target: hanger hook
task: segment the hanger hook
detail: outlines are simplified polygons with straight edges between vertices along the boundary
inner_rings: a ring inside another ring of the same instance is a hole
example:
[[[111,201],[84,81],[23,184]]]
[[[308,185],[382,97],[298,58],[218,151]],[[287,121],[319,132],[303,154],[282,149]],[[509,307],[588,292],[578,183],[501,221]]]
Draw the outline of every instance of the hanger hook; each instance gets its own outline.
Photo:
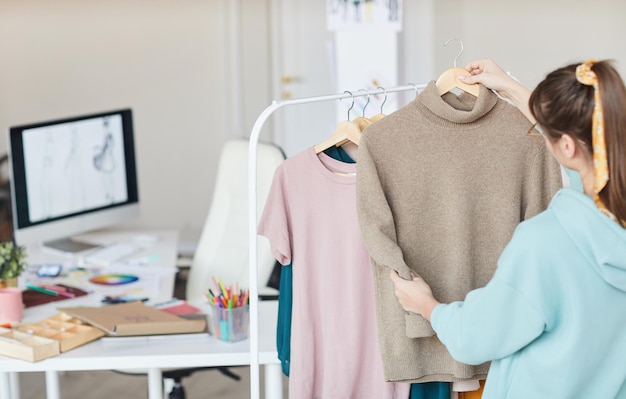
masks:
[[[460,50],[456,57],[455,56],[454,62],[453,64],[456,69],[457,65],[457,61],[460,56],[464,50],[463,42],[459,39],[451,38],[452,39],[448,39],[444,44],[444,47],[448,45],[451,41],[455,41],[459,42],[460,46]]]
[[[409,81],[408,85],[414,86],[413,87],[415,91],[416,95],[417,98],[418,93],[418,89],[416,84],[414,83],[410,83]]]
[[[347,119],[349,122],[350,118],[350,113],[353,108],[355,104],[355,101],[353,93],[347,90],[343,92],[346,93],[350,95],[352,99],[352,103],[347,112]]]
[[[387,100],[387,92],[385,88],[381,86],[378,87],[383,90],[384,94],[384,99],[381,104],[380,109],[380,114],[383,114],[383,107]]]
[[[370,101],[370,94],[368,90],[364,89],[360,89],[357,91],[365,91],[365,92],[367,95],[367,99],[366,103],[363,107],[362,112],[362,116],[365,117],[365,110],[368,105]]]

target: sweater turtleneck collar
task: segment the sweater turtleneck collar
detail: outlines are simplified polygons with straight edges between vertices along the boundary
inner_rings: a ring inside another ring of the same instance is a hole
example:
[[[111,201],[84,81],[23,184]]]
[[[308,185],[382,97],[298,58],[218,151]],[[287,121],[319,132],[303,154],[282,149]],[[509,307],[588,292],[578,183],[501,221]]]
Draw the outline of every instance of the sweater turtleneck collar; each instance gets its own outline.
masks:
[[[497,95],[481,84],[478,98],[468,93],[464,92],[457,96],[455,93],[449,92],[439,96],[435,81],[430,81],[424,90],[420,92],[416,100],[432,113],[443,120],[454,123],[463,124],[474,122],[482,117],[495,107],[498,101]]]

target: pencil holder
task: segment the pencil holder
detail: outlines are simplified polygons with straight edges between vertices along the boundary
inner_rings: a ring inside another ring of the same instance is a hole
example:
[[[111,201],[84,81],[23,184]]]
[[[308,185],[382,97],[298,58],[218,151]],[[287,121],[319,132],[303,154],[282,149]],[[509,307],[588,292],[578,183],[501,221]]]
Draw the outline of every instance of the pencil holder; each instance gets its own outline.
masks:
[[[224,341],[233,342],[239,341],[248,338],[249,328],[249,305],[232,308],[222,308],[211,305],[212,313],[212,332],[217,338]]]

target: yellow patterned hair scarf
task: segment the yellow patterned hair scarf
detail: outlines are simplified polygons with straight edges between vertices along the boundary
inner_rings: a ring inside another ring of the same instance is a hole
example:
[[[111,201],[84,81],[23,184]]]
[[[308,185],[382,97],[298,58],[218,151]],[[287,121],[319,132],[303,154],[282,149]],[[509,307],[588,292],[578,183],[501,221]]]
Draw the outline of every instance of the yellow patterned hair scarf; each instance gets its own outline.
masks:
[[[597,76],[591,69],[596,62],[595,60],[589,60],[577,66],[576,71],[576,77],[578,81],[583,84],[594,88],[594,100],[595,102],[592,119],[592,140],[593,152],[594,174],[594,201],[600,210],[614,219],[616,218],[606,208],[597,194],[606,186],[609,179],[609,171],[607,157],[605,138],[603,113]]]

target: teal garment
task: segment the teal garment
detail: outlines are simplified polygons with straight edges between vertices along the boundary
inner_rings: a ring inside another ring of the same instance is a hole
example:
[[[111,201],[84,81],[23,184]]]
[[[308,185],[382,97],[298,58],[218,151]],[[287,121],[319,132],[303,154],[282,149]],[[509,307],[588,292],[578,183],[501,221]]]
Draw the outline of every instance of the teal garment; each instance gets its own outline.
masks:
[[[409,399],[450,399],[451,397],[450,382],[428,382],[426,383],[417,383],[411,384],[410,394]]]
[[[356,163],[347,153],[341,146],[337,147],[338,146],[332,146],[322,152],[326,153],[325,154],[334,159],[345,163]]]
[[[482,399],[542,398],[609,398],[626,399],[626,367],[624,361],[626,350],[626,336],[623,332],[626,318],[626,230],[599,211],[591,198],[573,189],[568,188],[558,191],[546,211],[519,224],[500,258],[493,279],[484,287],[471,291],[462,302],[438,305],[432,312],[431,323],[438,337],[455,359],[471,365],[491,361]]]
[[[292,288],[292,264],[281,266],[279,289],[277,330],[276,341],[278,357],[281,362],[282,371],[285,376],[289,376],[291,323],[292,315],[292,299],[293,295]]]

